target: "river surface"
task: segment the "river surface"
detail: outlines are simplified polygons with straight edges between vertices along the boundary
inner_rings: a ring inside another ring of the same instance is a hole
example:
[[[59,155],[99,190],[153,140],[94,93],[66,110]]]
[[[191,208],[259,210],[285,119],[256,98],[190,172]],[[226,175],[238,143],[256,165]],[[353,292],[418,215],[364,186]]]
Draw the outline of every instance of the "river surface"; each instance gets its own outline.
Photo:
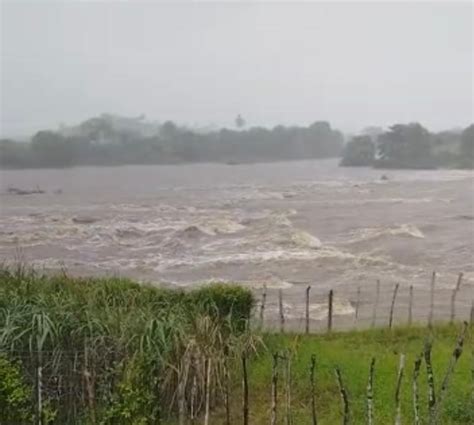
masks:
[[[66,269],[70,274],[91,275],[121,275],[144,281],[183,286],[211,280],[241,282],[254,288],[285,289],[290,294],[285,308],[290,316],[307,285],[312,285],[313,294],[322,294],[330,288],[335,289],[339,314],[354,314],[355,288],[362,287],[362,300],[373,296],[375,281],[381,279],[382,293],[388,293],[397,281],[405,292],[410,285],[421,290],[428,288],[432,270],[437,272],[437,290],[453,288],[459,271],[464,273],[462,299],[470,305],[474,292],[474,173],[470,171],[439,170],[433,171],[390,170],[384,171],[365,168],[340,168],[334,160],[241,165],[207,164],[158,166],[85,167],[57,170],[20,170],[0,172],[0,258],[7,262],[20,260],[47,270]],[[23,189],[41,188],[45,194],[20,195],[7,193],[11,187]],[[314,303],[314,318],[325,315],[324,308]]]

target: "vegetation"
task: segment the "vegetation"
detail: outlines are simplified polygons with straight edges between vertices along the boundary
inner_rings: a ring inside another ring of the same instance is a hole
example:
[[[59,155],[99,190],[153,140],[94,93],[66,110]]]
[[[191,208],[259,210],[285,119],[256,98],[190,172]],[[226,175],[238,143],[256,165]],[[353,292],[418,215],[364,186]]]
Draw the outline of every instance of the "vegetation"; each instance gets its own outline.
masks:
[[[168,121],[161,125],[144,122],[142,117],[134,119],[105,114],[99,117],[92,118],[75,127],[63,128],[58,131],[40,131],[33,136],[30,143],[21,143],[10,140],[0,140],[0,167],[9,168],[44,167],[66,167],[77,165],[163,164],[193,162],[229,162],[229,163],[336,157],[340,155],[343,143],[343,135],[325,122],[316,122],[308,127],[290,127],[278,126],[270,130],[259,127],[244,129],[245,121],[240,115],[236,118],[237,130],[190,130]]]
[[[405,354],[405,371],[400,394],[402,423],[414,424],[412,381],[415,362],[422,352],[425,339],[432,338],[432,361],[434,372],[435,389],[438,394],[456,343],[456,336],[459,332],[459,326],[436,326],[431,333],[425,328],[413,327],[334,333],[330,335],[265,335],[264,342],[268,351],[292,356],[292,415],[294,424],[311,424],[311,393],[310,374],[311,356],[316,355],[316,405],[318,424],[327,425],[342,424],[343,407],[334,368],[339,367],[349,398],[351,424],[367,424],[367,386],[372,358],[375,358],[373,393],[373,424],[395,424],[396,408],[395,392],[400,355]],[[473,383],[471,374],[473,341],[471,336],[451,378],[447,397],[441,407],[442,416],[438,423],[445,425],[474,423]],[[252,424],[268,424],[270,399],[271,364],[270,355],[257,357],[250,365],[250,376]],[[421,424],[428,424],[428,389],[426,367],[424,363],[419,378]],[[279,415],[282,420],[285,414],[284,361],[281,361],[281,380],[278,392],[281,398]]]
[[[235,120],[236,129],[189,129],[169,121],[159,124],[145,121],[144,117],[128,118],[104,114],[72,127],[63,127],[56,131],[47,130],[37,132],[28,143],[5,139],[0,140],[0,168],[65,167],[80,165],[163,164],[198,162],[222,162],[233,164],[244,162],[257,162],[337,157],[342,154],[341,166],[373,166],[381,168],[470,168],[474,167],[474,124],[461,131],[454,130],[432,133],[417,123],[395,124],[385,131],[377,127],[366,128],[361,135],[355,136],[343,147],[343,134],[332,128],[329,123],[321,121],[306,127],[291,126],[287,127],[279,125],[271,129],[259,127],[245,128],[246,121],[239,114]]]
[[[373,165],[375,158],[375,145],[372,140],[370,136],[364,135],[359,136],[355,136],[345,147],[343,153],[343,157],[341,161],[341,166],[369,166]]]
[[[469,126],[463,131],[445,131],[438,133],[432,133],[417,123],[397,124],[392,126],[385,132],[372,132],[352,138],[344,148],[341,166],[368,166],[372,165],[379,168],[411,168],[430,169],[439,167],[452,168],[474,168],[474,125]]]
[[[412,374],[428,337],[432,347],[431,361],[438,404],[432,407],[440,419],[434,423],[450,425],[472,423],[474,416],[471,368],[472,335],[465,335],[464,350],[451,375],[445,375],[454,353],[461,354],[462,345],[454,350],[459,325],[436,326],[431,329],[412,327],[319,335],[262,334],[247,327],[254,301],[249,291],[233,285],[213,285],[187,292],[155,288],[121,279],[74,279],[65,275],[45,276],[20,268],[14,271],[1,269],[0,277],[0,423],[27,423],[42,417],[42,424],[185,424],[190,417],[216,425],[242,422],[242,364],[247,364],[250,420],[252,424],[268,423],[272,410],[280,423],[289,419],[292,424],[311,424],[313,403],[320,424],[342,423],[342,407],[339,393],[342,385],[348,401],[346,412],[354,423],[364,423],[366,412],[366,387],[373,356],[375,360],[372,383],[374,423],[393,423],[397,410],[395,398],[398,358],[403,353],[406,359],[405,374],[399,380],[400,415],[404,423],[413,423]],[[428,416],[428,378],[424,365],[418,378],[420,415],[426,424]],[[310,365],[314,366],[314,382],[310,378]],[[339,385],[335,375],[336,368],[340,373]]]
[[[42,423],[56,423],[151,424],[168,417],[179,416],[184,406],[180,405],[184,393],[190,392],[191,382],[195,380],[195,408],[198,413],[202,411],[205,383],[204,378],[208,367],[213,384],[223,381],[225,370],[224,361],[240,354],[242,347],[253,345],[244,325],[248,322],[253,302],[251,292],[232,285],[216,285],[188,292],[160,289],[139,285],[123,279],[73,279],[66,276],[46,277],[20,268],[14,272],[3,269],[0,276],[0,374],[7,379],[0,389],[0,403],[9,408],[0,410],[0,423],[12,423],[5,414],[22,417],[26,414],[42,419]],[[37,409],[25,411],[25,400]],[[17,366],[21,364],[22,378],[18,377]]]
[[[397,124],[390,127],[388,131],[380,135],[377,140],[379,160],[375,163],[384,167],[423,168],[432,168],[431,147],[431,136],[428,130],[417,123],[412,123],[407,125]]]

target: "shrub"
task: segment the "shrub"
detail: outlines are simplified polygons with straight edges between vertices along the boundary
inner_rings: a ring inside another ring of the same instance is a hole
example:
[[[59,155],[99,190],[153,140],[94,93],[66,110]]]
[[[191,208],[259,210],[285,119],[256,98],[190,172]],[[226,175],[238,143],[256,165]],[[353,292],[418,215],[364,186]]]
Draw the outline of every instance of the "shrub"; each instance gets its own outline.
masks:
[[[26,423],[30,422],[32,418],[31,405],[31,400],[32,390],[23,381],[21,368],[18,363],[14,363],[4,356],[0,354],[0,423],[6,423],[10,424],[19,423]]]
[[[228,284],[212,284],[193,291],[189,295],[189,301],[199,309],[203,313],[222,320],[228,319],[235,330],[242,331],[245,327],[246,322],[250,317],[254,303],[254,299],[251,291],[236,285]]]

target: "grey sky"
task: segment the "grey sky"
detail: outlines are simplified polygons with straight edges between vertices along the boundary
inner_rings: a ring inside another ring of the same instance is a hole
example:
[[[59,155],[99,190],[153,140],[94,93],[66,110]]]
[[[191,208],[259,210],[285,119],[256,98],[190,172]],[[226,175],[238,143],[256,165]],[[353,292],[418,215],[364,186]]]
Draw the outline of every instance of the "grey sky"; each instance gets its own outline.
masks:
[[[304,124],[323,119],[346,131],[354,131],[368,125],[386,125],[396,122],[418,121],[432,129],[464,126],[473,121],[473,3],[356,3],[180,3],[105,2],[89,3],[36,1],[38,2],[2,2],[1,95],[1,130],[3,135],[28,134],[42,128],[56,128],[60,122],[72,124],[91,116],[106,112],[135,116],[145,112],[148,118],[162,121],[168,119],[187,124],[230,126],[237,113],[242,113],[250,125]]]

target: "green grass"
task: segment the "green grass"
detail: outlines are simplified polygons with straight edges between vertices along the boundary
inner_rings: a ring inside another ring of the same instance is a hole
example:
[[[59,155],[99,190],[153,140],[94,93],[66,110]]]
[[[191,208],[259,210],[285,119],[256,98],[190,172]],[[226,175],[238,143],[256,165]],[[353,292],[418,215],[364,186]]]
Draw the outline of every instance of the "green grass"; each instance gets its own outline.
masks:
[[[289,349],[295,354],[292,364],[292,402],[293,424],[298,425],[311,424],[309,370],[311,354],[315,354],[317,358],[316,380],[318,424],[332,425],[342,423],[342,405],[334,371],[335,366],[340,367],[350,399],[353,424],[366,423],[366,391],[369,367],[372,356],[376,358],[374,390],[375,424],[395,423],[395,390],[400,353],[406,354],[405,373],[402,384],[402,424],[413,423],[412,390],[412,378],[414,361],[423,349],[424,342],[427,337],[433,338],[432,360],[435,373],[435,383],[437,394],[451,357],[460,328],[459,324],[455,326],[442,325],[436,326],[431,333],[425,328],[398,328],[391,331],[387,330],[360,331],[309,336],[293,335],[264,335],[264,341],[268,352],[259,355],[250,362],[250,400],[251,424],[269,424],[271,395],[271,353],[277,351],[284,352]],[[451,378],[448,394],[443,404],[441,424],[474,424],[474,407],[472,401],[472,385],[473,345],[472,336],[468,334],[463,353]],[[423,425],[427,423],[427,398],[426,367],[423,362],[419,380],[420,396],[420,408]],[[285,423],[284,368],[282,363],[279,373],[279,424]],[[233,413],[235,423],[240,423],[240,389],[235,377]],[[225,423],[220,418],[215,424]]]
[[[241,384],[240,355],[244,347],[249,353],[250,425],[270,424],[271,355],[276,352],[292,354],[292,399],[293,425],[310,424],[310,399],[309,366],[312,354],[317,358],[316,376],[318,425],[342,424],[342,406],[333,368],[339,366],[349,394],[353,424],[365,423],[366,385],[371,358],[376,357],[374,390],[375,424],[395,423],[395,385],[400,353],[406,354],[406,371],[402,386],[402,424],[413,423],[412,402],[412,377],[414,360],[421,353],[426,338],[432,338],[436,387],[438,391],[451,357],[461,325],[436,325],[432,331],[419,327],[337,333],[328,335],[264,334],[244,329],[241,321],[248,316],[253,300],[249,291],[236,286],[211,286],[187,292],[158,289],[119,279],[76,279],[64,275],[46,276],[22,269],[11,271],[0,268],[0,379],[9,385],[0,386],[0,423],[10,423],[4,415],[17,405],[17,417],[32,417],[35,400],[35,374],[40,352],[45,382],[45,400],[52,419],[44,423],[84,425],[95,424],[140,425],[156,424],[158,414],[162,419],[161,425],[175,424],[178,408],[176,396],[182,381],[188,403],[193,377],[197,376],[200,411],[202,416],[206,359],[212,358],[212,378],[213,406],[210,425],[224,425],[222,385],[225,367],[230,366],[232,424],[241,424]],[[472,400],[473,337],[471,327],[466,337],[464,351],[452,376],[439,425],[474,424],[474,406]],[[279,425],[285,424],[284,367],[282,359],[279,371]],[[423,424],[427,424],[427,395],[426,372],[424,363],[419,383]],[[93,377],[95,408],[91,409],[84,383],[84,375]],[[57,390],[64,393],[81,391],[76,398],[55,397]]]

